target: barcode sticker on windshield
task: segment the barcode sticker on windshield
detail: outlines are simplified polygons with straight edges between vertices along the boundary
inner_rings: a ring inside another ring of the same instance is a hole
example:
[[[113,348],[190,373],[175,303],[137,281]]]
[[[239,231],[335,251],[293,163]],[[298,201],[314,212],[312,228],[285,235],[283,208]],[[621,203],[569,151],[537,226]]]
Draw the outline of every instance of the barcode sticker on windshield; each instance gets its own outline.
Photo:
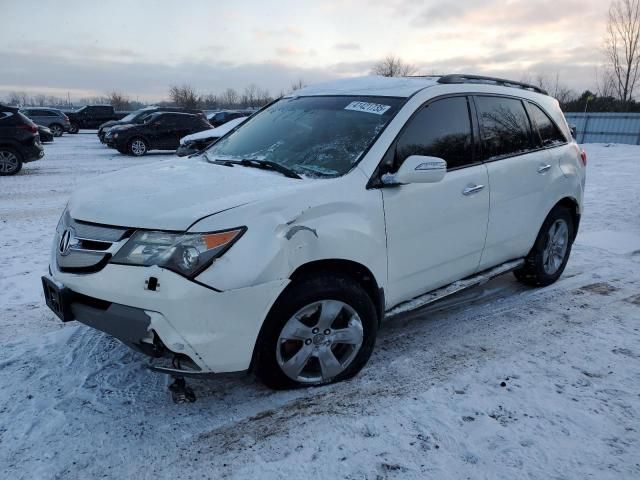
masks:
[[[390,107],[389,105],[378,104],[358,101],[354,101],[345,107],[346,110],[351,110],[375,114],[380,115],[384,114]]]

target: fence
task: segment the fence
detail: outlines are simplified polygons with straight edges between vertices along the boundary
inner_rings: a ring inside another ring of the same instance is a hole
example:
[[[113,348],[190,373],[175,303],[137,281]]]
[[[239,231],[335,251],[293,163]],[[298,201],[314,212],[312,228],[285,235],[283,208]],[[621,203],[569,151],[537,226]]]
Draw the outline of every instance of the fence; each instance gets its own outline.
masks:
[[[616,143],[640,145],[640,113],[590,113],[564,113],[568,123],[576,127],[576,138],[579,143]]]

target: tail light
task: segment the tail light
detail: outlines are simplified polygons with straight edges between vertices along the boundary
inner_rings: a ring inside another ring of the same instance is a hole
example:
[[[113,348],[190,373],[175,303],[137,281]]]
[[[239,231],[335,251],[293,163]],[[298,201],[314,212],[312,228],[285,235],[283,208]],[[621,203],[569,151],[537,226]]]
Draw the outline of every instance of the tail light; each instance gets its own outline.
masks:
[[[580,152],[580,156],[583,166],[586,167],[587,165],[587,155],[585,150],[581,148]]]
[[[36,125],[34,124],[22,124],[17,127],[28,131],[29,131],[32,133],[38,133],[38,129]]]

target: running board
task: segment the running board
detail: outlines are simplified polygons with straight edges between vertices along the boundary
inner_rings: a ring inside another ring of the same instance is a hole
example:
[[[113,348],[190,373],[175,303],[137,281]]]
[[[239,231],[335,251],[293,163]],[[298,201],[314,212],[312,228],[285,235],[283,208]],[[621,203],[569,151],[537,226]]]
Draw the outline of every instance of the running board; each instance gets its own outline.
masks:
[[[387,318],[418,309],[425,306],[433,303],[451,295],[475,286],[481,285],[496,277],[514,270],[520,267],[524,264],[524,258],[507,262],[495,267],[458,281],[399,304],[386,312],[385,317]]]

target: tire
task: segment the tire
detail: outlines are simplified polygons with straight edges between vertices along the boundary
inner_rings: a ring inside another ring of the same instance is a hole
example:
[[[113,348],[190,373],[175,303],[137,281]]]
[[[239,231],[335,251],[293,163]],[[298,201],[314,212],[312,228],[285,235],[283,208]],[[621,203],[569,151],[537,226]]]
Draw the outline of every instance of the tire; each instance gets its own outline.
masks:
[[[49,127],[55,137],[61,137],[63,134],[64,130],[61,124],[51,124]]]
[[[21,155],[15,150],[7,147],[0,147],[0,176],[8,176],[17,174],[22,168],[23,163]]]
[[[328,384],[353,377],[362,369],[372,354],[376,338],[378,322],[374,304],[364,289],[351,277],[326,273],[294,280],[279,297],[266,318],[257,342],[254,361],[254,370],[259,379],[270,388],[281,389]],[[294,357],[298,357],[300,368],[295,368]],[[322,317],[322,311],[327,312],[326,321]],[[335,336],[340,334],[344,343]]]
[[[71,123],[69,129],[68,133],[72,134],[76,134],[79,132],[79,128],[77,124]]]
[[[543,287],[554,283],[562,274],[569,258],[574,237],[574,226],[571,213],[567,208],[558,206],[549,213],[542,226],[532,249],[525,259],[525,265],[514,272],[515,277],[522,283],[530,286]]]
[[[148,143],[143,139],[139,137],[135,137],[128,142],[127,152],[132,155],[138,157],[145,155],[148,151]]]

